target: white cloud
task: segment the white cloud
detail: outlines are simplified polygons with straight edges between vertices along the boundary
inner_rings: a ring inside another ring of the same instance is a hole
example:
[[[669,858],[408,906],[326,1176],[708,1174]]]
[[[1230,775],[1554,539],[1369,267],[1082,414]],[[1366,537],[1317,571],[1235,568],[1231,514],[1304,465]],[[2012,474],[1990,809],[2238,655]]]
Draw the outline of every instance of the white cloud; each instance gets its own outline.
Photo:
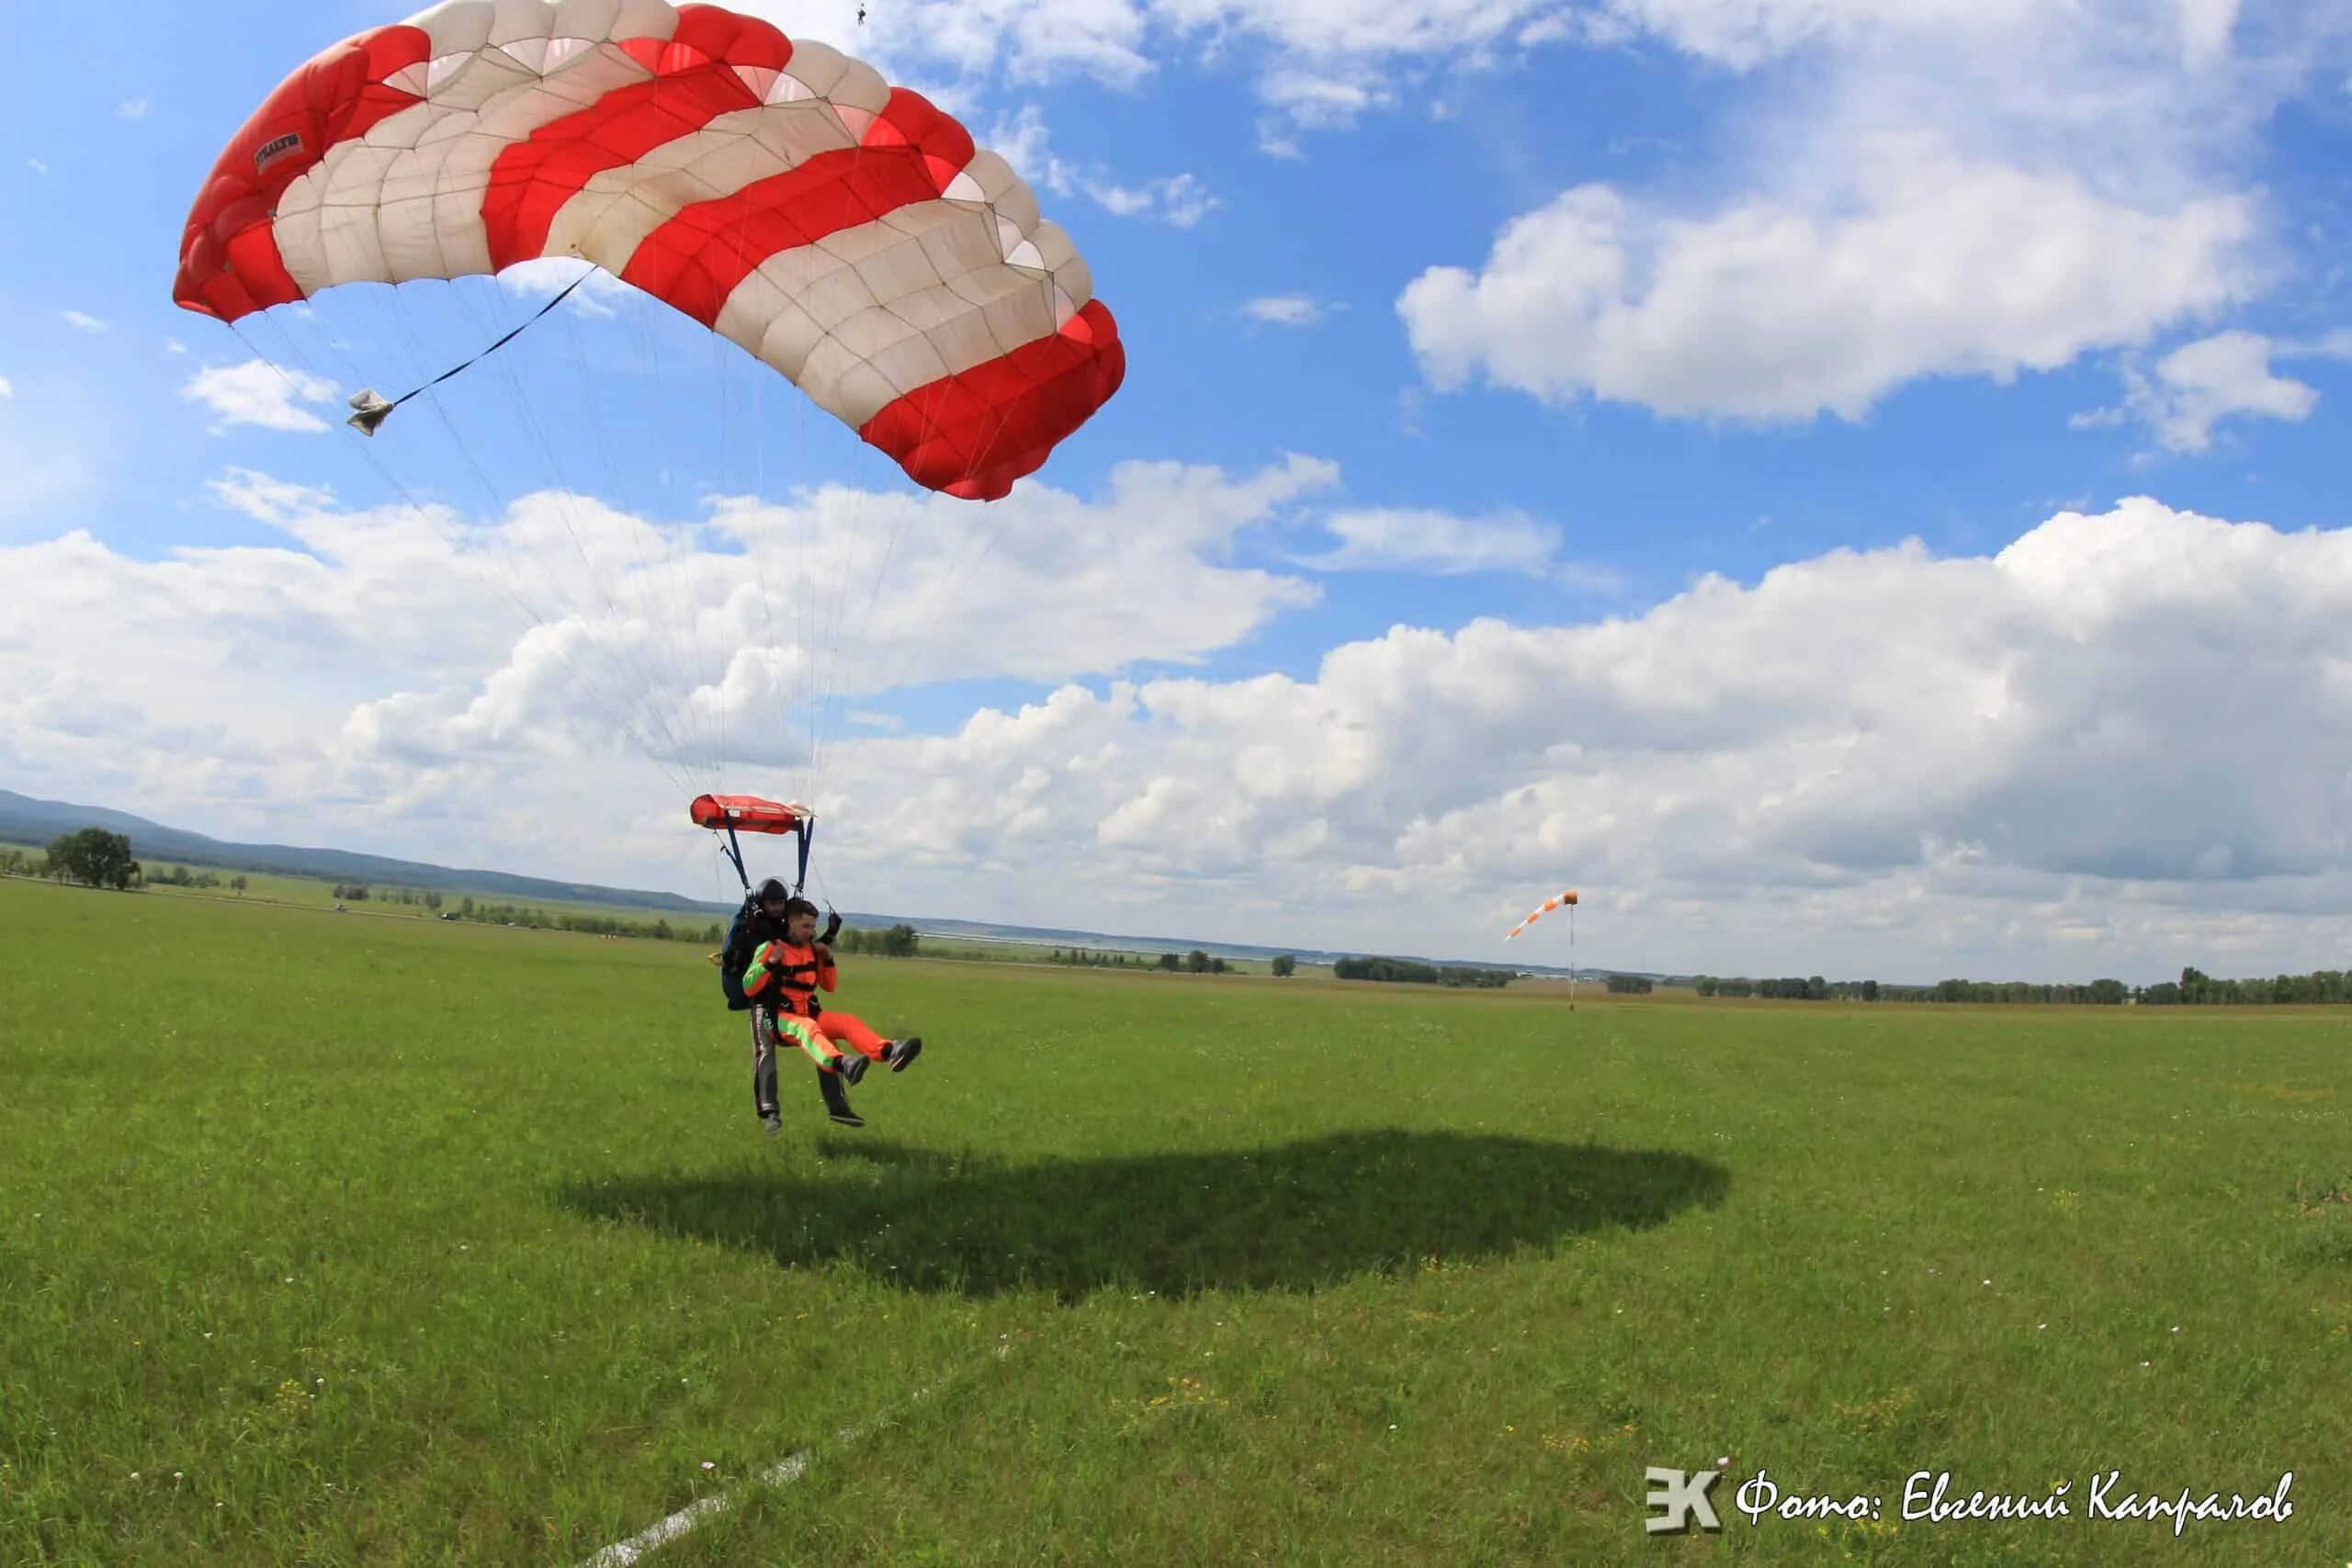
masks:
[[[149,100],[142,97],[124,101],[119,106],[118,112],[119,118],[131,121],[142,120],[150,107]]]
[[[2317,403],[2318,390],[2305,383],[2277,375],[2270,366],[2276,345],[2264,336],[2245,331],[2229,331],[2180,346],[2158,360],[2151,373],[2132,365],[2125,366],[2126,409],[2151,427],[2165,448],[2177,453],[2203,452],[2211,446],[2215,423],[2233,416],[2256,416],[2301,423]]]
[[[2056,368],[2087,349],[2136,343],[2167,324],[2229,305],[2253,293],[2254,205],[2242,197],[2209,197],[2146,211],[2101,197],[2075,178],[1966,161],[1930,136],[1879,135],[1862,149],[1853,202],[1829,216],[1756,198],[1699,219],[1663,212],[1607,185],[1580,186],[1505,226],[1483,270],[1432,266],[1406,288],[1396,305],[1427,376],[1441,389],[1459,389],[1475,375],[1554,402],[1591,395],[1678,415],[1721,415],[1758,421],[1804,419],[1826,411],[1856,420],[1894,388],[1921,376],[1985,376],[2005,382],[2024,370]]]
[[[864,742],[837,834],[865,865],[904,864],[910,900],[954,898],[954,868],[1001,856],[1055,891],[1000,913],[1163,930],[1223,914],[1223,930],[1259,940],[1505,955],[1498,940],[1534,887],[1574,883],[1609,912],[1596,962],[1726,972],[2157,976],[2185,962],[2288,968],[2336,961],[2352,886],[2345,863],[2352,786],[2352,667],[2338,629],[2352,606],[2352,530],[2284,535],[2132,501],[2102,516],[2060,514],[1991,558],[1936,559],[1915,544],[1784,566],[1750,589],[1714,578],[1635,618],[1532,629],[1480,621],[1452,634],[1406,627],[1331,651],[1312,680],[1165,681],[1065,691],[1015,713],[983,713],[956,737]]]
[[[344,509],[326,492],[240,469],[212,486],[213,500],[284,536],[282,546],[177,549],[158,562],[125,558],[81,533],[0,553],[15,611],[0,643],[0,769],[76,789],[75,777],[136,779],[154,805],[204,814],[289,806],[328,827],[397,819],[429,787],[440,809],[475,800],[494,822],[493,787],[526,788],[559,759],[587,798],[600,779],[665,775],[667,795],[729,764],[770,783],[789,770],[808,782],[825,746],[893,722],[872,712],[871,696],[899,683],[997,678],[1053,682],[1094,671],[1198,662],[1317,597],[1304,580],[1227,562],[1238,539],[1337,478],[1331,465],[1296,457],[1248,476],[1172,463],[1121,465],[1095,501],[1030,482],[992,505],[824,487],[783,506],[722,499],[701,523],[657,525],[576,495],[526,494],[489,527],[443,509]],[[432,852],[509,858],[488,827]],[[410,806],[363,807],[381,791]]]
[[[38,175],[45,175],[50,173],[50,165],[40,159],[28,157],[27,163],[29,169]]]
[[[1250,318],[1261,323],[1283,326],[1304,326],[1315,324],[1324,319],[1325,308],[1318,300],[1302,294],[1256,298],[1244,303],[1243,311]]]
[[[207,408],[215,416],[214,434],[241,423],[286,432],[314,433],[329,429],[327,423],[300,404],[334,402],[337,391],[334,384],[304,370],[280,367],[263,358],[231,366],[209,366],[197,372],[180,389],[180,397]]]
[[[618,314],[618,307],[636,292],[631,287],[591,263],[567,256],[544,256],[515,264],[497,274],[501,287],[531,300],[546,301],[576,283],[565,306],[591,318],[610,319]]]
[[[62,319],[76,329],[92,333],[102,333],[108,330],[108,324],[101,320],[77,310],[68,310],[60,312]]]
[[[996,76],[1015,84],[1041,83],[1073,74],[1124,88],[1148,79],[1163,60],[1188,51],[1211,62],[1236,54],[1256,73],[1261,99],[1294,124],[1341,126],[1366,107],[1394,101],[1390,76],[1434,62],[1474,59],[1526,33],[1532,21],[1570,14],[1566,0],[916,0],[872,8],[863,28],[838,0],[785,7],[752,3],[785,28],[846,46],[896,79],[938,65],[971,77]]]
[[[1136,678],[978,715],[944,736],[848,720],[823,754],[820,860],[829,894],[850,907],[1180,933],[1207,921],[1234,939],[1509,958],[1499,936],[1552,884],[1586,890],[1578,955],[1591,963],[1769,974],[2154,978],[2185,964],[2265,971],[2340,962],[2352,806],[2352,529],[2284,534],[2129,500],[2104,515],[2059,514],[1991,558],[1938,559],[1916,544],[1792,563],[1747,587],[1713,577],[1640,615],[1544,626],[1408,627],[1331,649],[1310,678]],[[16,615],[0,638],[0,763],[27,788],[124,802],[213,831],[266,831],[580,877],[697,887],[709,846],[680,826],[676,784],[622,761],[572,671],[659,685],[660,653],[692,651],[679,627],[652,641],[627,615],[563,617],[524,637],[472,566],[500,578],[503,548],[525,551],[526,589],[570,549],[551,497],[481,530],[447,513],[343,512],[319,492],[243,473],[220,495],[288,536],[285,548],[186,549],[142,563],[77,535],[0,553]],[[1216,561],[1239,535],[1331,482],[1329,467],[1296,459],[1253,476],[1137,464],[1092,503],[1032,485],[1011,499],[1004,561],[942,597],[923,573],[885,587],[878,649],[836,649],[848,671],[1040,677],[1237,646],[1298,592]],[[784,509],[735,508],[643,552],[684,575],[633,581],[632,519],[575,518],[628,611],[639,587],[701,607],[704,714],[774,712],[808,646],[754,636],[764,606],[740,558],[694,548],[783,534],[819,547],[971,516],[829,491]],[[730,783],[783,791],[807,777],[792,738],[761,731]],[[525,829],[531,817],[580,824],[558,844]],[[665,712],[696,712],[679,688],[660,689]]]
[[[1486,517],[1466,517],[1430,509],[1373,508],[1339,511],[1321,520],[1321,526],[1339,541],[1338,547],[1322,555],[1299,558],[1299,564],[1329,571],[1388,570],[1447,576],[1500,572],[1538,577],[1573,575],[1580,581],[1593,579],[1589,570],[1572,573],[1559,558],[1564,536],[1558,526],[1511,510]]]
[[[1036,190],[1060,196],[1082,195],[1118,217],[1152,217],[1187,230],[1225,203],[1190,172],[1129,185],[1114,182],[1100,166],[1073,164],[1053,152],[1050,134],[1038,107],[1029,103],[1010,120],[999,121],[982,143],[994,149]]]
[[[6,376],[0,376],[0,400],[12,400],[15,395],[13,385]]]
[[[168,355],[184,355],[188,352],[187,346],[175,338],[167,338],[164,343],[164,350]]]

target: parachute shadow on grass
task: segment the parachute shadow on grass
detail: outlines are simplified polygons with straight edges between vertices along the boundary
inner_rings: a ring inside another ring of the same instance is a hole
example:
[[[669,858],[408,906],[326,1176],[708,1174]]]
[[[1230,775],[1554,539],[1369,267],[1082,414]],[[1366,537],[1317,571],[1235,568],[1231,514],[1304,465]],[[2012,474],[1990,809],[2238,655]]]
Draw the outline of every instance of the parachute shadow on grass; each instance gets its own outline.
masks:
[[[1695,1156],[1445,1132],[1362,1131],[1258,1148],[1016,1164],[869,1140],[827,1142],[829,1157],[865,1168],[851,1178],[803,1174],[643,1175],[564,1188],[558,1199],[575,1212],[745,1247],[791,1268],[848,1262],[905,1289],[983,1295],[1036,1287],[1070,1302],[1101,1290],[1154,1291],[1169,1298],[1211,1290],[1311,1290],[1366,1273],[1406,1273],[1430,1258],[1452,1263],[1489,1260],[1594,1232],[1654,1227],[1689,1207],[1718,1205],[1730,1184],[1727,1170]]]

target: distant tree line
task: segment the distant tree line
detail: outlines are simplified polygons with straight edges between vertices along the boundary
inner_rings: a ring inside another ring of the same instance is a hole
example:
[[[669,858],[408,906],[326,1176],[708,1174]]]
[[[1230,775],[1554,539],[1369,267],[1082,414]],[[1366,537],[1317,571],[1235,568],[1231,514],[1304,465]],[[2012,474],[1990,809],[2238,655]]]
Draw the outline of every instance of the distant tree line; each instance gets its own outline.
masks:
[[[379,889],[364,884],[336,884],[333,889],[333,897],[339,902],[374,902],[409,907],[422,906],[429,910],[437,911],[443,908],[444,898],[440,892],[397,886]]]
[[[910,925],[901,922],[881,930],[843,929],[832,945],[838,953],[899,957],[917,957],[920,948],[919,935]]]
[[[2136,987],[2110,977],[2085,983],[1991,982],[1948,978],[1928,986],[1899,986],[1873,980],[1827,982],[1822,977],[1760,979],[1697,976],[1693,986],[1700,995],[1808,1000],[1845,1000],[1981,1004],[2143,1005],[2150,1006],[2333,1004],[2352,1003],[2352,972],[2332,970],[2244,979],[2214,977],[2193,966],[2183,968],[2180,979]]]
[[[1606,976],[1606,989],[1612,994],[1650,994],[1654,988],[1654,982],[1647,976],[1612,973]]]
[[[142,880],[145,886],[164,886],[208,890],[226,886],[241,896],[250,885],[245,875],[238,874],[225,880],[215,872],[174,864],[158,871],[145,872]]]
[[[1071,966],[1094,967],[1141,968],[1153,966],[1138,955],[1124,952],[1103,953],[1081,949],[1057,949],[1050,953],[1049,962]]]
[[[1451,987],[1499,988],[1509,986],[1514,976],[1509,971],[1471,966],[1429,964],[1419,961],[1383,957],[1339,959],[1332,967],[1339,979],[1430,985]]]

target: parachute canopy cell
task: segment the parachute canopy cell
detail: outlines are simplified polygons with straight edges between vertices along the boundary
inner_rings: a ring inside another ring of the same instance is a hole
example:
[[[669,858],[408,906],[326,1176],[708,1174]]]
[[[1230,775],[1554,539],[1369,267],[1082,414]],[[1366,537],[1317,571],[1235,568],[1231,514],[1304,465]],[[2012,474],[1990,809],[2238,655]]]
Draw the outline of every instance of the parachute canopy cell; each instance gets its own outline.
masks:
[[[752,796],[703,795],[690,802],[690,816],[696,826],[718,831],[728,830],[781,835],[797,832],[814,816],[806,806],[779,803]]]
[[[999,499],[1115,393],[1125,374],[1123,343],[1082,257],[1010,165],[931,102],[835,49],[717,6],[650,0],[449,0],[398,23],[353,35],[291,72],[224,149],[187,216],[174,297],[183,307],[229,321],[341,285],[486,275],[545,256],[582,258],[735,342],[896,461],[917,484],[969,500]]]
[[[1546,914],[1566,907],[1576,907],[1579,901],[1578,892],[1571,888],[1546,901],[1506,934],[1507,941],[1516,937]]]

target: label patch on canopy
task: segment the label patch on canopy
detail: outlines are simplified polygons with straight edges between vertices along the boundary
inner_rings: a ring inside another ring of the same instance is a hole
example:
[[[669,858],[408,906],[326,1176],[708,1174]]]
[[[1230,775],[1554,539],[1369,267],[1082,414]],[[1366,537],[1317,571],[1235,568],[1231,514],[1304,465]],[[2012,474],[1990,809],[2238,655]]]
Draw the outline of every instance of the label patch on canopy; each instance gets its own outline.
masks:
[[[264,143],[254,153],[255,173],[264,172],[274,163],[289,154],[300,152],[302,146],[302,138],[299,132],[289,132]]]

